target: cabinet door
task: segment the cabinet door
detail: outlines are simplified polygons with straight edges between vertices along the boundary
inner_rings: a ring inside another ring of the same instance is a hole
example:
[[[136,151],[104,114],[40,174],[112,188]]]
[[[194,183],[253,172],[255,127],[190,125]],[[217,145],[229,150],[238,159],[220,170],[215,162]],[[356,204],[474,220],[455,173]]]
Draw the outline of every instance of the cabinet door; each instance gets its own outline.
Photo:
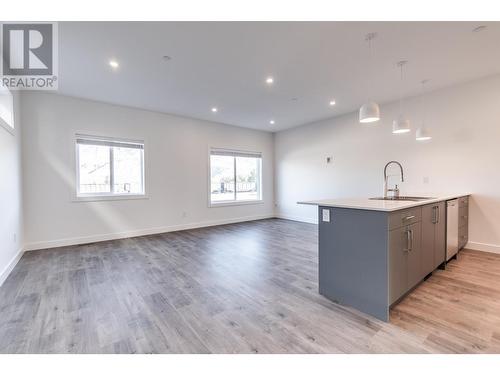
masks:
[[[405,227],[400,228],[389,231],[389,293],[390,305],[398,299],[407,291],[408,279],[408,269],[407,264],[409,240],[409,233]]]
[[[407,290],[411,289],[423,279],[422,264],[422,250],[421,241],[422,227],[421,223],[416,223],[407,227],[410,232],[410,244],[408,254],[408,283]]]
[[[435,231],[434,262],[434,269],[436,268],[444,262],[446,257],[446,204],[447,203],[443,202],[438,203],[437,220]]]
[[[436,225],[438,213],[438,204],[430,204],[432,205],[427,205],[422,208],[422,241],[421,245],[422,257],[422,278],[423,278],[435,269],[435,247]]]

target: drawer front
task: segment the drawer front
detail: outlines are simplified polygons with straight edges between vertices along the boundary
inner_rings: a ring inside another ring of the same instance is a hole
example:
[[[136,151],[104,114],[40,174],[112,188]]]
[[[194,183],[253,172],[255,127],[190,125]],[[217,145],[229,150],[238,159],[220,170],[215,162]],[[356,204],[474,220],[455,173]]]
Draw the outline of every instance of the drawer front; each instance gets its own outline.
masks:
[[[459,227],[460,227],[468,225],[468,213],[460,213],[459,218]]]
[[[466,195],[466,197],[461,197],[457,200],[459,200],[459,206],[462,207],[468,206],[468,203],[469,199]]]
[[[460,206],[459,209],[459,227],[463,226],[468,225],[468,220],[469,214],[468,205],[464,205],[466,206]]]
[[[461,227],[459,230],[459,249],[461,249],[465,247],[468,241],[468,233],[467,231],[463,231]]]
[[[467,244],[468,240],[468,223],[464,224],[466,225],[461,225],[458,230],[458,239],[459,249],[461,249]]]
[[[458,229],[458,233],[460,237],[460,235],[468,234],[468,223],[467,221],[464,225],[460,225]]]
[[[420,206],[415,208],[398,211],[390,214],[389,219],[389,230],[395,229],[404,226],[413,224],[421,221],[422,209]]]

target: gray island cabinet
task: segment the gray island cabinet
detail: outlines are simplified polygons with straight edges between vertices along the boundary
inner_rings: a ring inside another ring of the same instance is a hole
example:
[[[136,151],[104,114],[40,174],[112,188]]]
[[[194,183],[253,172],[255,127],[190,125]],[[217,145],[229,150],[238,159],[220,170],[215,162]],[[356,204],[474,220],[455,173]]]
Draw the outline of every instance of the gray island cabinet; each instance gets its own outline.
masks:
[[[437,268],[445,262],[446,242],[445,209],[445,202],[440,202],[436,204],[431,204],[409,210],[389,214],[389,239],[388,244],[389,258],[389,305],[394,304],[403,296],[417,285]]]
[[[389,321],[389,309],[446,261],[446,200],[453,198],[433,199],[419,203],[393,202],[376,203],[364,201],[333,201],[299,202],[299,203],[319,205],[319,292],[332,301],[355,308],[385,321]],[[463,208],[461,228],[466,228],[467,211]]]

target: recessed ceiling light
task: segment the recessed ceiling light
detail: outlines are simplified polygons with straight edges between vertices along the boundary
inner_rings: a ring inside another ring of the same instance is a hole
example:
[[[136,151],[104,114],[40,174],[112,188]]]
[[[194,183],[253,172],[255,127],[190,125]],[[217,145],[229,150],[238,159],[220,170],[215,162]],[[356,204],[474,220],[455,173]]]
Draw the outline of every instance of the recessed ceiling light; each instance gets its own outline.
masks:
[[[330,106],[334,106],[336,103],[336,101],[335,100],[331,100],[329,103]]]
[[[483,31],[488,27],[484,25],[479,25],[481,26],[476,27],[471,31],[474,32],[479,32]]]
[[[269,84],[273,84],[274,81],[273,77],[269,77],[266,79],[266,83]]]
[[[211,110],[213,113],[219,112],[218,111],[217,107],[212,107]]]
[[[119,63],[115,60],[111,60],[110,59],[109,64],[113,69],[117,69],[119,67]]]
[[[270,120],[269,122],[272,126],[273,124],[274,126],[275,122],[274,120]]]

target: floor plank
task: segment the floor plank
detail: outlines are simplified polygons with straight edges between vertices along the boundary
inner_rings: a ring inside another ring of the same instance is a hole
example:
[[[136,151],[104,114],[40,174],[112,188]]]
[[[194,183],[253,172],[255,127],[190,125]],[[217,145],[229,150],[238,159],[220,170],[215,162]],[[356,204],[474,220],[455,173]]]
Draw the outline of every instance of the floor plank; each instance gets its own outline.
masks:
[[[264,220],[25,253],[0,290],[0,353],[500,353],[500,256],[465,249],[445,270],[438,270],[392,310],[389,323],[382,322],[348,307],[334,304],[317,293],[317,229],[315,225],[277,219]]]

